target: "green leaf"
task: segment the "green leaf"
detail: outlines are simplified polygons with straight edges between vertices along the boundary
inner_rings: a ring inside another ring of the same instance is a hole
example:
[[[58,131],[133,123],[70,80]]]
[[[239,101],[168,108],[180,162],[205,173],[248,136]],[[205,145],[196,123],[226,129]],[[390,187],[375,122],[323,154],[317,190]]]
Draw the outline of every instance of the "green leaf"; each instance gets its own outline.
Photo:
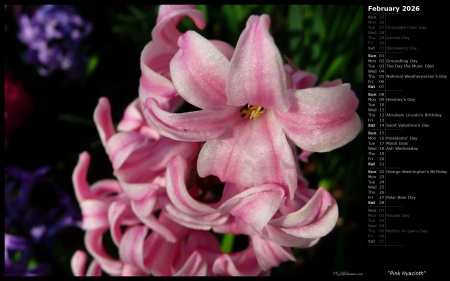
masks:
[[[92,74],[96,68],[99,62],[99,57],[98,55],[94,55],[90,57],[87,69],[86,74],[88,77],[92,75]]]
[[[288,23],[287,28],[291,35],[289,42],[289,46],[290,50],[295,50],[298,45],[300,44],[301,38],[300,33],[301,35],[301,31],[303,28],[303,23],[301,13],[302,15],[301,7],[298,5],[291,5],[290,7],[289,5],[288,16]]]
[[[133,16],[139,20],[145,20],[146,17],[144,13],[138,8],[134,5],[128,5],[127,7],[129,11],[130,11]]]
[[[319,181],[319,186],[323,187],[327,190],[329,190],[332,185],[332,181],[328,179],[323,179]]]
[[[330,80],[335,77],[336,73],[338,73],[340,68],[342,68],[349,67],[344,64],[344,63],[346,60],[344,56],[342,55],[338,55],[333,61],[322,78],[323,81]]]
[[[32,258],[29,262],[27,266],[28,269],[32,269],[36,267],[37,265],[38,267],[38,263],[36,259]]]
[[[77,124],[92,126],[95,126],[95,124],[92,120],[84,118],[74,115],[66,113],[62,113],[57,116],[58,121],[59,120]]]

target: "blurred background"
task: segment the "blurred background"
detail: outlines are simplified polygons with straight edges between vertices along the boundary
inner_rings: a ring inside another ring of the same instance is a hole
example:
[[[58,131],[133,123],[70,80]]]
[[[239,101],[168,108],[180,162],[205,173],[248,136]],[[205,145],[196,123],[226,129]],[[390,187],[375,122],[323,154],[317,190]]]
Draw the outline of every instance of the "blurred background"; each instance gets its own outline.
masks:
[[[22,270],[28,270],[37,264],[47,264],[46,274],[71,276],[70,259],[75,250],[84,249],[83,231],[76,226],[80,218],[73,190],[71,177],[80,152],[88,150],[92,160],[88,175],[89,182],[112,177],[112,167],[101,144],[92,116],[99,97],[104,96],[110,100],[114,122],[118,123],[129,103],[137,97],[140,73],[139,61],[141,49],[151,40],[151,31],[155,24],[159,6],[149,5],[108,5],[100,7],[77,5],[64,7],[64,12],[47,9],[43,11],[40,5],[5,5],[5,168],[5,197],[5,247],[9,236],[29,238],[42,244],[29,253]],[[205,30],[198,30],[190,20],[182,20],[179,30],[194,29],[206,38],[223,40],[234,46],[250,15],[268,14],[271,18],[271,32],[282,55],[289,57],[299,68],[317,74],[318,83],[339,78],[350,85],[360,100],[358,112],[362,120],[363,70],[363,6],[357,5],[196,5],[204,13],[207,24]],[[345,146],[328,153],[316,153],[311,155],[308,163],[300,163],[311,188],[322,186],[328,189],[338,202],[340,215],[335,229],[311,249],[292,249],[298,261],[283,263],[280,267],[272,269],[272,276],[315,276],[330,277],[334,271],[363,272],[363,250],[365,233],[363,195],[363,138],[361,134]],[[47,229],[54,229],[54,234],[30,234],[25,218],[34,222],[41,214],[48,214],[48,195],[56,190],[60,193],[52,207],[74,205],[70,212],[72,220],[55,215],[58,225],[48,221]],[[38,25],[48,25],[48,14],[60,17],[52,24],[71,23],[66,31],[70,38],[65,41],[57,34],[48,33],[38,42],[28,40]],[[31,182],[41,191],[50,186],[48,193],[29,191],[29,200],[21,200],[16,186],[29,186]],[[24,258],[24,254],[12,254],[15,261]],[[71,54],[61,59],[57,53]],[[24,241],[14,241],[11,245],[20,245]],[[42,12],[41,18],[32,16]],[[27,209],[27,216],[19,216]]]

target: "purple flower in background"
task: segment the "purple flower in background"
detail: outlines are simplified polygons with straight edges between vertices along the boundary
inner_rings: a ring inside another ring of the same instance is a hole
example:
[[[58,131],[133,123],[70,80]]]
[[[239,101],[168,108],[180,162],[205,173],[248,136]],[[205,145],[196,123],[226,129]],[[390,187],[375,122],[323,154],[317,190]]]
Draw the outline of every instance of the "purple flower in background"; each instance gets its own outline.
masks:
[[[33,255],[32,248],[32,243],[29,239],[22,237],[11,235],[5,233],[5,276],[39,276],[48,274],[50,271],[50,263],[41,263],[30,267],[30,261]]]
[[[71,198],[47,175],[51,168],[47,166],[32,172],[28,172],[16,167],[5,167],[5,218],[4,222],[5,228],[5,275],[38,275],[47,273],[50,265],[46,259],[54,248],[54,244],[57,240],[56,236],[60,231],[69,227],[81,227],[81,214],[78,206],[74,204]],[[45,258],[35,259],[35,252],[45,252]]]
[[[92,25],[88,22],[84,21],[76,12],[74,7],[69,5],[46,5],[38,9],[30,18],[27,14],[23,13],[18,16],[18,21],[19,29],[18,38],[29,47],[23,58],[26,62],[36,66],[38,72],[43,76],[48,76],[58,70],[67,72],[70,78],[75,80],[81,77],[85,70],[87,65],[88,59],[81,48],[83,40],[89,35],[92,29]]]

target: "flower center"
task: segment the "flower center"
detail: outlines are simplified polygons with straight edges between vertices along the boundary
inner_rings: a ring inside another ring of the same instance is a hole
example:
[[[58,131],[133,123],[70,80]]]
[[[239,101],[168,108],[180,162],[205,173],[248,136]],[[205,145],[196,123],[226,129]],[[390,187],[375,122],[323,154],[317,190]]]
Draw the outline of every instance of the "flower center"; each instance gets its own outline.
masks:
[[[244,118],[249,118],[250,120],[254,120],[259,116],[265,111],[265,108],[261,106],[257,105],[253,105],[247,104],[240,109],[241,117]]]

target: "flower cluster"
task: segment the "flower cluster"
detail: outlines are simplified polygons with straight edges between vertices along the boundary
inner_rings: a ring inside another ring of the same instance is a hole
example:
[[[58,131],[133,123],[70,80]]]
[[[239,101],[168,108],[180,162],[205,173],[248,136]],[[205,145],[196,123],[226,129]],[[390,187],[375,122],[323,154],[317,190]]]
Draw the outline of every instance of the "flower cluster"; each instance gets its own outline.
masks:
[[[45,76],[50,75],[59,70],[67,72],[70,79],[78,79],[84,73],[88,60],[81,47],[84,39],[90,34],[92,27],[90,23],[83,20],[76,12],[73,6],[67,5],[44,5],[35,11],[31,18],[25,13],[20,14],[18,17],[19,30],[18,37],[23,43],[27,45],[28,49],[24,56],[24,60],[28,63],[35,65],[40,75]]]
[[[56,236],[64,229],[71,227],[80,227],[80,211],[68,195],[59,188],[54,181],[47,176],[51,168],[47,166],[30,173],[16,167],[5,167],[5,176],[6,183],[5,190],[5,276],[14,276],[47,275],[52,273],[52,267],[48,257],[36,257],[37,252],[51,253],[56,241]],[[45,200],[39,196],[40,194],[45,196]]]
[[[331,151],[348,143],[359,133],[361,123],[356,111],[358,101],[349,84],[337,80],[315,85],[317,77],[296,67],[291,61],[285,65],[270,33],[270,19],[268,15],[250,16],[235,48],[223,41],[206,39],[192,29],[182,34],[176,27],[183,18],[189,17],[200,30],[206,26],[203,15],[191,5],[162,5],[151,38],[141,53],[141,74],[138,97],[128,107],[115,130],[108,98],[101,97],[94,113],[94,119],[102,142],[112,164],[115,179],[106,179],[90,184],[87,179],[90,157],[87,152],[81,153],[73,175],[74,188],[82,210],[86,249],[93,258],[86,270],[88,255],[83,251],[77,251],[72,258],[72,269],[75,275],[108,275],[209,276],[270,275],[270,269],[285,261],[296,260],[290,247],[305,248],[312,246],[333,229],[338,217],[337,202],[324,187],[311,188],[302,174],[298,160],[297,147],[302,149],[301,159],[305,162],[311,153]],[[218,238],[225,233],[248,237],[247,248],[229,251],[221,250]],[[104,236],[109,233],[118,252],[118,257],[113,257],[105,247]],[[197,111],[175,113],[185,101],[196,107]]]

